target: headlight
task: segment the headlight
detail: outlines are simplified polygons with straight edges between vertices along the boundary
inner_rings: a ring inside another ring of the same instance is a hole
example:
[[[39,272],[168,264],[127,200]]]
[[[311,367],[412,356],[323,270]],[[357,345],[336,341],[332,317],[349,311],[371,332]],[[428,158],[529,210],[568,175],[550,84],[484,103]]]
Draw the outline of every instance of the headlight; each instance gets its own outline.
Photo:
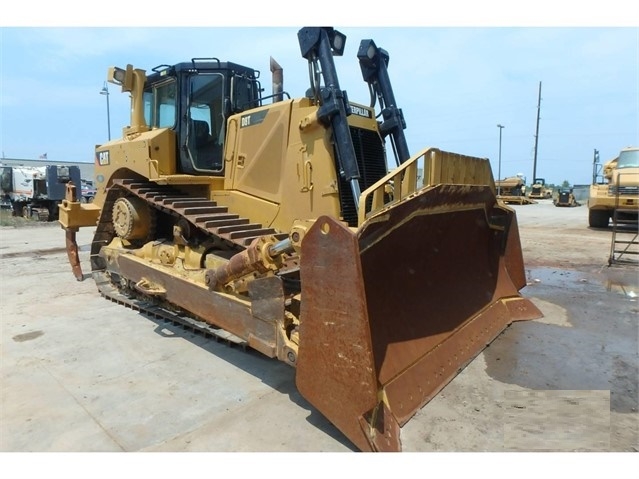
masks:
[[[346,36],[337,30],[333,30],[332,35],[331,41],[331,45],[333,52],[334,56],[342,56],[345,46]]]

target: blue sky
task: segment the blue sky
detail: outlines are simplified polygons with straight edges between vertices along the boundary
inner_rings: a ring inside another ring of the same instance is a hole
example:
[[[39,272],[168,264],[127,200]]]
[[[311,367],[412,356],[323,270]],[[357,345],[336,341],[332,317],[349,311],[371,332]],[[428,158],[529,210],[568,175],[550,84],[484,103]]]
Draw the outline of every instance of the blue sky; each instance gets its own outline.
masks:
[[[451,10],[413,14],[398,2],[366,2],[375,12],[360,19],[360,12],[348,11],[338,23],[328,18],[334,10],[281,1],[286,17],[252,16],[235,27],[223,27],[219,18],[237,18],[239,11],[265,7],[251,4],[208,21],[205,16],[145,17],[143,13],[110,3],[106,21],[89,12],[79,12],[72,22],[60,18],[65,3],[39,10],[35,17],[19,15],[0,20],[1,67],[0,72],[0,149],[5,158],[36,159],[45,152],[50,161],[93,161],[94,146],[107,140],[107,98],[100,94],[109,66],[132,66],[145,69],[189,60],[193,57],[214,57],[250,66],[262,72],[262,84],[270,94],[269,56],[273,56],[284,69],[284,89],[293,97],[303,95],[308,86],[308,71],[297,42],[297,30],[307,24],[330,24],[348,36],[344,56],[336,59],[341,88],[347,90],[350,101],[369,103],[368,87],[362,79],[356,55],[360,39],[371,38],[390,53],[389,72],[398,105],[404,112],[409,149],[414,153],[427,146],[491,159],[494,177],[498,177],[499,124],[503,124],[501,177],[523,173],[531,183],[539,86],[541,81],[541,101],[536,175],[554,183],[588,184],[591,180],[593,151],[599,149],[602,161],[614,157],[621,147],[639,144],[639,7],[630,2],[605,2],[610,7],[602,12],[594,9],[579,19],[559,10],[543,17],[545,2],[497,15],[501,2],[488,3],[494,10]],[[129,97],[109,83],[111,138],[117,138],[129,121]],[[625,8],[609,16],[617,3]],[[307,9],[317,9],[319,16],[307,14]],[[30,1],[18,8],[28,9]],[[192,26],[164,27],[170,24]],[[131,13],[122,21],[125,10]]]

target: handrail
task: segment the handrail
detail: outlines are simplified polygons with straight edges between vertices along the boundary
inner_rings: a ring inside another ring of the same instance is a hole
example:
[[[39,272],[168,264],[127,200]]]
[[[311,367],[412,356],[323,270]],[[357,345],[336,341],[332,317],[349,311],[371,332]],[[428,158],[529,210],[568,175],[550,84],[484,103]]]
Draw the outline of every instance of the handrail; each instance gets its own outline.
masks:
[[[412,157],[361,193],[358,211],[358,225],[362,224],[368,217],[384,209],[403,201],[423,189],[440,184],[487,185],[495,192],[495,185],[488,159],[474,157],[443,151],[437,148],[427,147]]]

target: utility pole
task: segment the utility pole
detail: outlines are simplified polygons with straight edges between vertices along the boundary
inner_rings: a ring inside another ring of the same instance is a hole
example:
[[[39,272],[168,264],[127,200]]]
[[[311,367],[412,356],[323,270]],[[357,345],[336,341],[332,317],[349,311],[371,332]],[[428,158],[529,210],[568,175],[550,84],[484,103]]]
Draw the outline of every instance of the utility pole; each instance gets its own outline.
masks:
[[[506,127],[500,124],[496,124],[499,129],[499,145],[498,166],[498,181],[501,181],[501,162],[502,140],[502,129]],[[501,195],[501,186],[497,186],[497,196]]]
[[[536,127],[535,140],[534,151],[533,170],[533,174],[532,183],[534,184],[536,177],[537,155],[538,148],[539,130],[540,111],[541,95],[541,89],[542,83],[540,80],[539,84],[538,103],[537,114]]]

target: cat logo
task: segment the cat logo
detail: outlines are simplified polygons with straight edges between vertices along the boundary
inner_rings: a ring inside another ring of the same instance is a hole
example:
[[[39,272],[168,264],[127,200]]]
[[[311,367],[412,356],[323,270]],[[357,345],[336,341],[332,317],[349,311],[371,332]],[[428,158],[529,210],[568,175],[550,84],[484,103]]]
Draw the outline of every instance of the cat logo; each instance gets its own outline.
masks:
[[[105,166],[110,164],[109,151],[107,150],[105,151],[96,152],[96,161],[99,166]]]

